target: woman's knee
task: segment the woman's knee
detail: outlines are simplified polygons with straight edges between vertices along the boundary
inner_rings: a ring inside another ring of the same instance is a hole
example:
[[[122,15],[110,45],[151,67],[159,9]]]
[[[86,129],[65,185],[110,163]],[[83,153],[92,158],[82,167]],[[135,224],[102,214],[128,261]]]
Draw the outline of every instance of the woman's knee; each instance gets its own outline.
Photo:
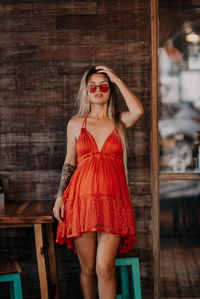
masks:
[[[108,280],[113,279],[114,276],[115,278],[115,265],[110,263],[103,263],[99,264],[97,263],[96,267],[96,271],[98,279]]]
[[[91,263],[93,264],[87,264],[83,266],[82,264],[81,269],[81,274],[84,276],[88,277],[92,277],[96,275],[96,271],[95,264]]]

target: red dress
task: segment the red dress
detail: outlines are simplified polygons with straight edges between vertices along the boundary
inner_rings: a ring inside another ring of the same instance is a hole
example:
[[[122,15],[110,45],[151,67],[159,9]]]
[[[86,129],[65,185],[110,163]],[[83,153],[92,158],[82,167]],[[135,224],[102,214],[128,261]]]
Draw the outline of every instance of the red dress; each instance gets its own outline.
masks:
[[[58,223],[56,242],[60,244],[66,243],[67,247],[72,249],[76,252],[72,237],[80,236],[83,232],[100,231],[108,232],[121,235],[121,239],[118,251],[118,254],[126,252],[132,249],[132,245],[136,242],[134,215],[129,192],[126,180],[122,156],[123,150],[120,137],[116,128],[108,135],[100,151],[98,148],[95,139],[86,128],[87,115],[83,122],[82,128],[76,144],[77,156],[77,167],[73,174],[69,183],[63,194],[63,199],[65,203],[65,214],[63,223]]]

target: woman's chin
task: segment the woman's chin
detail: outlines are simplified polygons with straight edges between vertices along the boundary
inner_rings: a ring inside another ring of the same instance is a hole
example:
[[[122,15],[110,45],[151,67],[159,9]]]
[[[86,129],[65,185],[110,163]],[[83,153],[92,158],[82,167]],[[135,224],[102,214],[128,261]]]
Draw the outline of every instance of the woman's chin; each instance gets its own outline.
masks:
[[[93,104],[106,104],[108,101],[108,99],[106,99],[103,97],[95,97],[91,99],[90,98],[90,103]]]
[[[107,104],[107,101],[93,101],[89,103],[92,105],[96,105],[103,106]]]

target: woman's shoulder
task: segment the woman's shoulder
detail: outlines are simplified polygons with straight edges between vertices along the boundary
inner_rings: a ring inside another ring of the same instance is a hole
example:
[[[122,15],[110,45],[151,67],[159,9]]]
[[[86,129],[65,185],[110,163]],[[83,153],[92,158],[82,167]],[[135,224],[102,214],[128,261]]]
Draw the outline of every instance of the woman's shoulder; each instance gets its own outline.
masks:
[[[68,122],[68,126],[77,127],[82,126],[83,122],[85,117],[79,116],[73,116]]]

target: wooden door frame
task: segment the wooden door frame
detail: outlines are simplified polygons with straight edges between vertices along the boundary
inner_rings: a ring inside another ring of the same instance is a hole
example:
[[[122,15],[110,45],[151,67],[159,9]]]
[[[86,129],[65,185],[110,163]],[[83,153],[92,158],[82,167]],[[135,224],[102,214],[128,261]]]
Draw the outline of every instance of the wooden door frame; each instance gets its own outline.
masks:
[[[159,42],[158,35],[159,30],[158,23],[158,0],[151,0],[151,104],[152,111],[151,116],[151,129],[152,127],[151,136],[152,151],[151,154],[151,182],[152,204],[152,219],[153,227],[152,231],[153,237],[153,264],[154,286],[154,299],[160,299],[160,211],[158,189],[159,154],[158,121],[158,40]]]

